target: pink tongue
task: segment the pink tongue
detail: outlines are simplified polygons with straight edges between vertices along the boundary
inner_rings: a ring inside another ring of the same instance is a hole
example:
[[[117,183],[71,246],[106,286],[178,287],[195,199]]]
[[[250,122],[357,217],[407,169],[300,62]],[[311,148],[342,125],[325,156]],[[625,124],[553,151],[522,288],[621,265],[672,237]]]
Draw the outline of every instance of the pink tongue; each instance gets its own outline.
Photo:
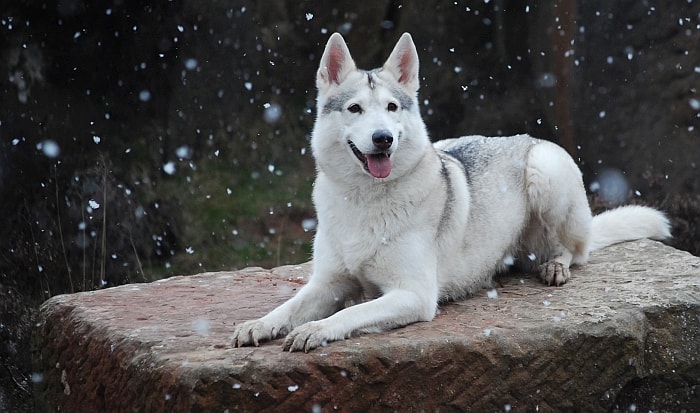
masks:
[[[391,171],[392,164],[390,159],[387,155],[383,154],[378,154],[376,155],[367,155],[367,163],[368,169],[371,175],[376,178],[384,178],[388,177]]]

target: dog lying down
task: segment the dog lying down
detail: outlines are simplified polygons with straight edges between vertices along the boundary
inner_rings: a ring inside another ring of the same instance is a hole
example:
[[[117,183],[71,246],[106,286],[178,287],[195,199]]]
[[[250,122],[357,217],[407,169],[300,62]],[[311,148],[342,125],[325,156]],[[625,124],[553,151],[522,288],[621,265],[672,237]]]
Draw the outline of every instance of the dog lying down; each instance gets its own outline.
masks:
[[[417,93],[419,86],[418,55],[410,34],[403,33],[383,67],[367,71],[357,68],[341,35],[335,33],[328,39],[317,74],[317,117],[310,142],[318,170],[313,193],[318,222],[313,251],[313,272],[309,281],[295,296],[260,319],[239,324],[233,333],[233,344],[238,347],[252,345],[286,335],[283,348],[290,351],[304,351],[360,333],[382,331],[421,321],[432,321],[440,301],[460,299],[491,285],[493,276],[513,265],[521,270],[539,272],[544,284],[560,286],[570,278],[570,265],[585,263],[591,251],[614,243],[648,237],[659,239],[670,237],[669,223],[664,214],[652,208],[628,205],[592,217],[579,169],[570,156],[558,145],[525,135],[509,137],[470,136],[431,143],[419,110]],[[347,300],[361,301],[362,297],[374,298],[346,308]]]

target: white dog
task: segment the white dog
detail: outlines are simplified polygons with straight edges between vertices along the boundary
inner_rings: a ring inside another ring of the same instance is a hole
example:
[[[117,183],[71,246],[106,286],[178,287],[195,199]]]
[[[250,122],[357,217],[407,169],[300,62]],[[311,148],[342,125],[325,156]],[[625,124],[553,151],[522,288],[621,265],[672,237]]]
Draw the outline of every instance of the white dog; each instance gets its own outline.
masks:
[[[545,284],[562,285],[570,276],[569,265],[585,263],[591,250],[618,242],[647,237],[662,239],[670,236],[668,219],[658,210],[637,206],[623,207],[592,217],[579,170],[570,156],[558,145],[523,135],[511,137],[466,137],[440,141],[432,146],[419,111],[417,92],[419,86],[418,55],[410,34],[403,34],[383,67],[369,71],[358,70],[341,35],[333,34],[328,41],[317,74],[317,117],[311,143],[318,170],[313,195],[318,221],[313,258],[313,275],[297,295],[262,318],[239,325],[234,332],[234,346],[254,345],[287,334],[282,348],[289,351],[308,350],[361,332],[380,331],[434,318],[439,301],[459,299],[491,285],[493,275],[512,266],[528,271],[538,270]]]

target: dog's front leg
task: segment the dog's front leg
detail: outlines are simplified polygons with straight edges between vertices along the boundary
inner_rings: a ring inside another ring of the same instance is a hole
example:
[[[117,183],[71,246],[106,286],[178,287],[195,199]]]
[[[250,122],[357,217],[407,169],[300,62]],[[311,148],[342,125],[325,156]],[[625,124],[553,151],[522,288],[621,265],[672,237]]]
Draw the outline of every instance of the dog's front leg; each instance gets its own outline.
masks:
[[[293,351],[307,351],[332,341],[348,338],[354,332],[371,329],[378,330],[387,330],[420,321],[430,321],[434,317],[437,305],[436,294],[431,291],[422,291],[418,292],[402,289],[394,289],[376,299],[346,308],[325,319],[308,322],[294,329],[286,338],[284,342],[284,350]]]
[[[287,333],[297,326],[310,321],[326,317],[339,309],[343,307],[348,292],[337,283],[333,285],[322,280],[315,280],[313,276],[310,282],[305,286],[293,297],[260,319],[245,322],[236,327],[233,334],[233,345],[239,347],[251,345],[258,346],[260,342],[270,340]]]

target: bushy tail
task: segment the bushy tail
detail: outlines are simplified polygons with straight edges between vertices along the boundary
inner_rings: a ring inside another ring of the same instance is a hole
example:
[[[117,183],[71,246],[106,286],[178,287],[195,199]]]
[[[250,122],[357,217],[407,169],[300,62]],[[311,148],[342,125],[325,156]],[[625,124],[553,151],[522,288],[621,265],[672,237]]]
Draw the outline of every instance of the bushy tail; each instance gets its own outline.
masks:
[[[606,246],[625,241],[629,241],[643,238],[664,239],[671,237],[669,221],[663,212],[649,207],[630,205],[607,211],[593,217],[590,250],[596,250]]]

